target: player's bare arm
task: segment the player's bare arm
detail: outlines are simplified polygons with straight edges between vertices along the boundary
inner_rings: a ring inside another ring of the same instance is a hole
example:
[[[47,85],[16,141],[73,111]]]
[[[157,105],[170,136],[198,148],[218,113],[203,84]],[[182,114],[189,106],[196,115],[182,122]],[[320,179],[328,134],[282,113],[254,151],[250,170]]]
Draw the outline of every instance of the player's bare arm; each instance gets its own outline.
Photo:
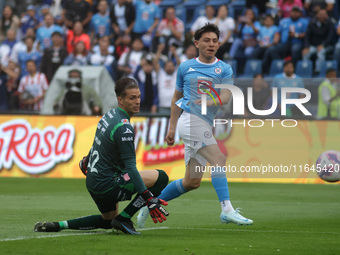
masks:
[[[176,105],[176,103],[179,99],[183,97],[183,93],[176,90],[175,90],[173,98],[172,97],[171,107],[170,126],[167,135],[165,139],[166,139],[168,145],[171,146],[174,144],[174,137],[176,129],[178,119],[182,110],[181,108]]]

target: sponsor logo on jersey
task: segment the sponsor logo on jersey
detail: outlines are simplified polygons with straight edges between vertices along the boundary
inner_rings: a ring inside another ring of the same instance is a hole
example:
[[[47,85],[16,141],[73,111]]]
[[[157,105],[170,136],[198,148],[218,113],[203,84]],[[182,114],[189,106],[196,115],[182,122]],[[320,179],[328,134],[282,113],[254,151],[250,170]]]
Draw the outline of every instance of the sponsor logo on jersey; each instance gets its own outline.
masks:
[[[132,134],[133,133],[130,129],[126,128],[126,131],[122,134],[127,134],[131,133]]]
[[[133,141],[133,137],[122,137],[122,141],[124,142],[125,141]]]
[[[188,71],[189,72],[194,71],[196,70],[190,67]]]

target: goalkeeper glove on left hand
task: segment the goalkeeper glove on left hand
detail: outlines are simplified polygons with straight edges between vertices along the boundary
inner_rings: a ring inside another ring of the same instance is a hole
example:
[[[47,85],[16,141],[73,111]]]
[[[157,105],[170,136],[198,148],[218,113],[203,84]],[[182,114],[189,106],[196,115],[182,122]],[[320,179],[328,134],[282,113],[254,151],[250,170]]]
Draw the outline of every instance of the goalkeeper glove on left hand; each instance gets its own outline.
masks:
[[[80,168],[82,172],[85,176],[87,175],[87,171],[88,157],[86,156],[84,157],[82,157],[84,158],[80,160],[79,165]]]
[[[153,223],[157,223],[157,221],[161,223],[166,220],[166,216],[170,215],[169,214],[161,205],[162,205],[166,206],[169,203],[161,199],[155,198],[152,193],[148,190],[147,190],[142,193],[142,196],[145,201],[148,208],[153,221],[155,222]]]

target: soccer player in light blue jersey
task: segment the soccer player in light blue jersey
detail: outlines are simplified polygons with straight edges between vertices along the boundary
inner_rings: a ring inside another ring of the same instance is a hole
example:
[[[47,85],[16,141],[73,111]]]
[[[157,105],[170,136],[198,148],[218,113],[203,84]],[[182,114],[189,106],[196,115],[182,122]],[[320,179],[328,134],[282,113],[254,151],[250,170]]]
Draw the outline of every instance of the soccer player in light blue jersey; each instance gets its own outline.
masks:
[[[239,210],[234,209],[230,201],[228,186],[225,172],[221,171],[226,162],[226,158],[219,148],[215,139],[212,134],[212,123],[218,109],[214,101],[217,97],[206,101],[207,109],[206,114],[202,114],[202,95],[216,91],[222,104],[226,104],[229,102],[231,95],[230,91],[226,89],[216,89],[215,84],[227,84],[232,82],[233,72],[230,66],[216,58],[215,55],[219,47],[219,30],[216,25],[208,23],[194,33],[195,45],[199,51],[199,57],[187,61],[181,64],[178,69],[175,94],[172,99],[170,125],[166,139],[169,146],[173,146],[177,123],[179,134],[185,145],[185,158],[186,170],[185,177],[174,181],[167,186],[158,197],[164,200],[169,201],[189,191],[199,187],[204,173],[196,170],[207,165],[207,161],[215,170],[211,171],[212,183],[216,192],[221,205],[222,211],[220,217],[221,223],[234,223],[238,225],[251,225],[253,221],[240,215]],[[143,208],[140,212],[137,218],[139,227],[143,228],[147,217],[147,208]]]

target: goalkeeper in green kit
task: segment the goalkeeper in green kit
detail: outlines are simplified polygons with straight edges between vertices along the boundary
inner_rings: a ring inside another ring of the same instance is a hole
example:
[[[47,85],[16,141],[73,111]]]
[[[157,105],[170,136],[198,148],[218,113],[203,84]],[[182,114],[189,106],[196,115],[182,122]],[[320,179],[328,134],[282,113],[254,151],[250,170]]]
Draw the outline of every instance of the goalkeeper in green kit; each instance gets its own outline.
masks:
[[[82,171],[86,176],[86,185],[89,192],[102,215],[92,215],[65,221],[53,222],[36,222],[34,229],[35,232],[57,232],[64,229],[89,230],[98,228],[109,229],[114,228],[128,234],[141,234],[135,230],[131,220],[132,216],[144,205],[148,206],[152,218],[155,223],[164,221],[169,214],[161,205],[167,205],[167,202],[157,198],[168,182],[168,175],[162,170],[150,170],[139,172],[136,167],[136,157],[134,143],[134,130],[130,123],[130,118],[135,114],[139,112],[141,95],[138,84],[133,79],[127,78],[123,78],[117,81],[115,88],[119,107],[111,110],[104,115],[98,123],[93,145],[88,155],[80,161],[80,167]],[[132,195],[137,192],[137,195],[119,215],[117,206],[119,201],[131,200]]]

